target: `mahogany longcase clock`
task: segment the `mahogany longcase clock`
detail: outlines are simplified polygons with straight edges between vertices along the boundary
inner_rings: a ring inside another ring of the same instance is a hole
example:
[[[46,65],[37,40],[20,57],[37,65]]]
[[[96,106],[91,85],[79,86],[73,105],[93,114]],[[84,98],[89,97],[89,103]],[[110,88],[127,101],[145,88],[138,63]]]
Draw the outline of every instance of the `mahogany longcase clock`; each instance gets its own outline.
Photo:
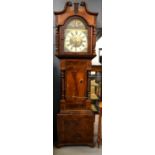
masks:
[[[88,11],[87,7],[85,2],[78,3],[78,2],[73,3],[69,1],[65,5],[64,10],[58,12],[54,12],[56,21],[56,56],[60,59],[61,83],[61,98],[59,103],[60,105],[60,111],[57,115],[57,133],[58,141],[57,146],[70,145],[85,145],[94,146],[94,115],[90,108],[91,103],[90,96],[90,83],[89,74],[91,70],[91,59],[96,56],[95,52],[96,36],[96,20],[98,13]]]

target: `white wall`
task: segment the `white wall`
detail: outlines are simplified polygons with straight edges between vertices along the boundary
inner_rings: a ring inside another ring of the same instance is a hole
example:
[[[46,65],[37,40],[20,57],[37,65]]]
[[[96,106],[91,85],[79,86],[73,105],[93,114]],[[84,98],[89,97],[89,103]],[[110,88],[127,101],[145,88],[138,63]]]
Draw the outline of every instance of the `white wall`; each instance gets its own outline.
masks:
[[[52,54],[53,50],[52,43],[53,45],[52,36],[53,38],[52,29],[53,31],[52,22],[53,13],[52,6],[52,0],[36,1],[38,0],[13,0],[15,1],[7,0],[5,1],[0,1],[0,155],[47,155],[52,154],[52,144],[53,140],[52,138],[53,132],[52,123],[53,119],[52,118],[53,114],[52,109],[52,77]]]
[[[154,155],[155,153],[155,112],[155,22],[154,18],[155,12],[154,5],[155,7],[155,1],[151,0],[132,0],[128,1],[120,0],[103,0],[103,34],[104,40],[103,65],[103,155]]]
[[[96,49],[95,47],[96,51],[96,57],[92,59],[92,65],[101,65],[101,63],[99,61],[99,51],[98,53],[99,49],[99,48],[103,48],[104,45],[103,38],[102,36],[96,43]],[[103,51],[103,49],[101,52],[102,55]]]

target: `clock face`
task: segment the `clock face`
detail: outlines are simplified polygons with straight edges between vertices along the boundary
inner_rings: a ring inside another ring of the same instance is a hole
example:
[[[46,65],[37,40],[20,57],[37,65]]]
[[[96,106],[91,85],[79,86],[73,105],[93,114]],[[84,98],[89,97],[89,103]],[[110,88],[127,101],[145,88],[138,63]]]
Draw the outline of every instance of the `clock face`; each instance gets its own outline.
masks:
[[[82,21],[78,19],[75,19],[73,20],[68,24],[66,29],[65,30],[65,34],[64,47],[64,51],[67,52],[87,52],[88,44],[88,31],[85,26],[82,22]]]

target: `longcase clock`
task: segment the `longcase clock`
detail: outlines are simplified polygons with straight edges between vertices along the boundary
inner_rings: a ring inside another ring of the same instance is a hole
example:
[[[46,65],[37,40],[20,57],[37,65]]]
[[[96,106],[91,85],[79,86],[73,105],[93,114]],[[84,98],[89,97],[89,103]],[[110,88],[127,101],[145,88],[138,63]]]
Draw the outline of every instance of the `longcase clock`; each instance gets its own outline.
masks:
[[[98,13],[91,12],[86,8],[86,3],[82,1],[81,3],[76,2],[74,3],[70,2],[66,2],[64,10],[58,12],[54,12],[56,21],[56,51],[55,55],[60,59],[61,83],[61,96],[59,104],[60,104],[60,110],[57,116],[57,133],[58,141],[57,146],[70,145],[85,145],[94,146],[94,140],[93,142],[94,134],[94,115],[91,110],[90,89],[90,83],[89,74],[91,70],[91,60],[96,56],[95,52],[96,36],[96,20]]]

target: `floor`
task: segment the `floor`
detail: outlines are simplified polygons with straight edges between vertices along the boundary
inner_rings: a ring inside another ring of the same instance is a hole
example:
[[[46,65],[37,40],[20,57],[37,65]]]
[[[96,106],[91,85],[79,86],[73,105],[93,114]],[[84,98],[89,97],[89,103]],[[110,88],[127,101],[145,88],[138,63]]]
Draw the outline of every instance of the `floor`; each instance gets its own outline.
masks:
[[[94,135],[95,147],[93,148],[86,146],[67,146],[59,148],[53,147],[53,155],[102,155],[102,147],[101,145],[98,149],[97,140],[97,132],[98,126],[97,128],[98,122],[98,115],[95,116],[95,121],[94,128],[95,126],[94,130],[95,128]]]

